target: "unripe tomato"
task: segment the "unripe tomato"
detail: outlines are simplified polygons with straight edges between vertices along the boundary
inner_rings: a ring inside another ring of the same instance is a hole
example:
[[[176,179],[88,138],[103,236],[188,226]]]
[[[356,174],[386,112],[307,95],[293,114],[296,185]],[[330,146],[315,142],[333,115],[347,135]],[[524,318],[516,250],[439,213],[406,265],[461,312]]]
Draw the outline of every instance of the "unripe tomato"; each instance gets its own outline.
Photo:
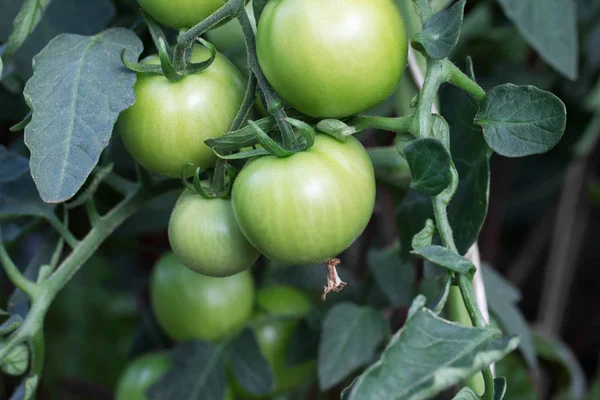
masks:
[[[290,366],[287,357],[290,341],[302,317],[306,316],[310,310],[311,306],[310,298],[304,293],[292,287],[286,286],[274,286],[258,291],[257,300],[259,311],[259,316],[273,316],[298,317],[298,319],[266,320],[254,328],[261,352],[267,360],[275,376],[275,390],[269,396],[285,393],[296,388],[311,378],[315,374],[316,363],[312,361]],[[260,397],[254,396],[241,389],[238,385],[234,385],[237,394],[243,399],[255,399]]]
[[[170,363],[166,353],[160,353],[149,353],[138,358],[128,365],[119,379],[116,390],[115,400],[149,400],[149,396],[144,393],[165,374],[170,367]]]
[[[381,102],[391,95],[399,82],[406,65],[407,55],[406,31],[400,14],[393,0],[270,0],[266,6],[260,18],[257,31],[257,54],[260,65],[269,82],[281,97],[293,107],[310,116],[317,117],[345,117],[365,111]]]
[[[141,7],[156,20],[165,25],[176,29],[189,28],[199,23],[226,3],[226,0],[138,0]]]
[[[205,140],[223,135],[228,131],[243,101],[245,93],[245,79],[238,69],[218,52],[216,58],[208,68],[199,73],[188,76],[177,82],[170,81],[162,75],[140,74],[134,87],[136,98],[135,104],[122,113],[119,119],[117,128],[126,147],[135,160],[146,169],[170,177],[180,177],[182,168],[190,162],[206,170],[216,159],[212,150],[204,144]],[[191,60],[196,63],[208,59],[210,55],[209,49],[199,46],[195,46]],[[158,56],[152,56],[143,62],[151,64],[160,64]]]
[[[173,253],[166,253],[158,261],[152,273],[150,284],[151,305],[159,323],[171,338],[177,341],[182,341],[196,338],[211,341],[218,341],[242,326],[252,315],[255,291],[252,278],[248,270],[226,278],[215,278],[199,274],[187,268],[179,262]]]
[[[172,250],[179,260],[187,267],[201,274],[216,277],[226,277],[236,274],[249,267],[257,260],[260,254],[246,239],[240,230],[234,216],[231,201],[227,199],[206,199],[191,190],[186,189],[181,195],[174,208],[169,221],[168,234]]]
[[[317,135],[314,146],[310,150],[297,153],[287,158],[267,156],[252,160],[244,167],[234,182],[232,193],[232,199],[235,216],[242,231],[251,244],[267,257],[286,265],[294,264],[299,265],[317,263],[336,256],[350,246],[363,231],[370,219],[375,202],[375,179],[372,165],[367,153],[359,141],[350,136],[345,144],[327,135]]]

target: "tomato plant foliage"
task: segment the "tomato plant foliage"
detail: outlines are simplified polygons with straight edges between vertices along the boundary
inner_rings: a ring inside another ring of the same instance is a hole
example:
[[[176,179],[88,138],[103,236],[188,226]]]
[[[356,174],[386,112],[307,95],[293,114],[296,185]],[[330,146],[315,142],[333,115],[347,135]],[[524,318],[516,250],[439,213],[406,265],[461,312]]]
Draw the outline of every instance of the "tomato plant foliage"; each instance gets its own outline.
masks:
[[[523,295],[490,267],[480,265],[477,243],[489,209],[492,155],[514,158],[543,154],[557,147],[567,127],[567,105],[548,88],[572,97],[556,83],[561,78],[542,61],[571,80],[578,76],[579,51],[574,1],[498,1],[500,8],[483,1],[351,0],[74,1],[4,0],[0,5],[0,129],[0,160],[0,262],[14,287],[0,331],[0,369],[23,378],[10,399],[33,399],[39,385],[59,391],[68,371],[78,371],[70,357],[86,359],[87,353],[52,351],[75,336],[55,340],[58,321],[72,321],[98,301],[82,301],[74,308],[58,293],[98,298],[107,305],[99,320],[128,316],[127,329],[111,329],[116,361],[127,347],[136,359],[124,367],[119,381],[99,370],[97,384],[114,385],[118,399],[228,400],[234,398],[314,398],[316,391],[350,400],[404,400],[433,398],[451,389],[457,400],[500,400],[520,391],[531,395],[526,369],[536,370],[539,356],[568,369],[574,393],[581,371],[563,344],[532,332],[518,307]],[[109,273],[94,290],[61,290],[82,267],[105,258]],[[518,76],[505,74],[529,43],[539,56]],[[588,152],[600,123],[592,124],[575,150],[579,156]],[[44,372],[44,344],[51,348],[47,366],[68,365],[61,371]],[[585,110],[597,113],[598,89],[589,95]],[[93,324],[79,330],[65,327],[82,342]],[[480,54],[478,44],[493,42],[497,51]],[[585,82],[593,80],[593,65],[585,71]],[[129,323],[140,323],[132,338]],[[488,292],[481,300],[481,279]]]

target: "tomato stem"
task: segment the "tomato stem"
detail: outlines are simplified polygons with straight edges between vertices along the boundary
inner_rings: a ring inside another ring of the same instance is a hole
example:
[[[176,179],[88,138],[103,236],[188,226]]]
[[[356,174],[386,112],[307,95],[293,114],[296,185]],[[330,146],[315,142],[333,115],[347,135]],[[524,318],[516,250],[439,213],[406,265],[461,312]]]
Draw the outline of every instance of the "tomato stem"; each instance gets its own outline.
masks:
[[[462,71],[453,63],[447,59],[444,59],[444,64],[446,75],[446,81],[464,90],[480,104],[484,100],[486,93],[475,81],[468,76]]]

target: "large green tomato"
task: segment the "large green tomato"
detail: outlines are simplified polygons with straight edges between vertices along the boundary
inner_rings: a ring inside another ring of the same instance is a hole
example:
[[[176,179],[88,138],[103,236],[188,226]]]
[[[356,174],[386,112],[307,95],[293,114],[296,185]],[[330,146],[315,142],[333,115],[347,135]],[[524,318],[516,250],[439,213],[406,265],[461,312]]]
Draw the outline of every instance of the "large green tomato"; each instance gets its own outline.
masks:
[[[251,244],[267,257],[286,265],[298,265],[316,263],[335,257],[351,245],[363,231],[370,219],[375,202],[375,179],[372,165],[367,153],[359,141],[350,136],[345,144],[327,135],[317,135],[314,146],[310,150],[297,153],[287,158],[267,156],[250,161],[242,170],[234,182],[232,193],[234,212],[240,228]]]
[[[170,177],[180,177],[182,168],[191,162],[203,169],[207,168],[216,160],[212,150],[204,144],[205,140],[223,135],[228,131],[243,101],[245,93],[245,79],[238,69],[222,55],[217,53],[216,59],[208,68],[199,73],[188,76],[177,82],[170,81],[162,75],[140,74],[134,87],[136,98],[135,104],[122,113],[118,122],[118,130],[126,147],[135,160],[146,169]],[[210,54],[206,48],[197,45],[193,50],[192,62],[200,62],[209,58]],[[160,64],[158,57],[154,56],[144,61],[151,64]]]
[[[201,274],[216,277],[227,277],[238,273],[250,267],[258,258],[260,254],[244,237],[235,219],[230,199],[206,199],[191,190],[186,189],[181,195],[174,208],[170,218],[168,230],[169,240],[173,251],[179,260],[187,267]]]
[[[176,29],[189,28],[197,24],[213,13],[227,2],[227,0],[138,0],[141,7],[156,20],[163,24]]]
[[[267,79],[281,97],[292,106],[305,114],[315,117],[345,117],[365,111],[381,102],[391,95],[399,82],[406,65],[407,55],[406,31],[400,14],[393,0],[269,0],[260,18],[257,33],[257,52],[260,65]]]
[[[267,360],[275,376],[275,390],[271,395],[284,393],[294,389],[314,376],[316,368],[316,363],[312,361],[290,366],[287,355],[290,342],[299,323],[299,319],[306,316],[310,310],[311,304],[310,298],[304,293],[292,287],[286,286],[274,286],[258,291],[257,300],[259,311],[259,322],[261,317],[274,316],[298,317],[298,319],[284,319],[280,320],[270,319],[265,319],[258,325],[254,329],[261,351]],[[234,385],[239,396],[245,399],[255,399],[260,397],[253,396],[242,389],[238,385]]]
[[[150,288],[151,305],[159,323],[171,338],[177,341],[182,341],[195,338],[211,341],[218,341],[242,326],[252,315],[255,291],[253,280],[248,270],[226,278],[218,278],[201,275],[187,268],[179,262],[173,253],[167,253],[158,260],[151,277]]]
[[[165,374],[170,367],[170,363],[166,353],[161,352],[159,353],[149,353],[138,358],[129,364],[119,379],[116,390],[115,400],[149,400],[148,396],[144,393]]]

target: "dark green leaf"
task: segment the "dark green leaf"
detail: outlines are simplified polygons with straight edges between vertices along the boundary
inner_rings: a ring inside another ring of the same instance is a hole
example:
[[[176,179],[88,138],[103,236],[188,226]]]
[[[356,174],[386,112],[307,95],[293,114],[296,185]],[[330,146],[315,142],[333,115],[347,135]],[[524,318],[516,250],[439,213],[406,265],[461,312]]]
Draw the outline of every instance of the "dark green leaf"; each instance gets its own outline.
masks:
[[[170,216],[174,206],[181,193],[180,191],[172,191],[156,197],[155,197],[124,222],[116,231],[115,235],[119,237],[130,237],[136,235],[150,233],[158,233],[167,229]]]
[[[7,182],[16,179],[22,175],[29,172],[29,166],[27,158],[26,158],[19,154],[14,152],[8,151],[4,146],[0,145],[0,182]]]
[[[142,43],[133,32],[122,28],[115,28],[91,37],[64,34],[53,39],[45,49],[35,57],[35,71],[25,88],[24,94],[33,112],[32,122],[25,128],[25,140],[31,151],[31,171],[43,201],[57,203],[69,199],[79,190],[98,161],[100,154],[109,142],[114,124],[120,112],[134,103],[133,85],[137,75],[123,66],[120,59],[121,49],[126,48],[129,56],[137,57],[142,51]]]
[[[379,311],[369,307],[361,307],[348,303],[341,303],[330,309],[323,323],[318,355],[318,370],[319,384],[322,389],[327,389],[338,383],[349,374],[359,367],[364,365],[374,357],[376,348],[384,338],[387,331],[387,325]]]
[[[413,179],[410,187],[421,191],[430,196],[436,196],[449,186],[451,181],[451,158],[449,153],[440,140],[432,138],[424,138],[411,141],[405,148],[405,153],[407,161],[410,166]]]
[[[9,334],[15,330],[16,329],[21,325],[23,321],[23,317],[20,315],[16,314],[12,314],[11,316],[0,325],[0,336],[4,336]]]
[[[578,42],[576,18],[575,0],[498,0],[506,15],[514,22],[522,36],[537,50],[542,58],[564,75],[573,80],[578,77]]]
[[[559,142],[564,132],[566,123],[566,108],[562,101],[552,93],[544,91],[532,86],[517,86],[510,83],[492,88],[487,94],[475,119],[475,123],[483,128],[484,136],[488,145],[499,154],[508,157],[520,157],[547,152]]]
[[[448,207],[448,216],[454,232],[455,243],[460,254],[465,254],[477,239],[487,214],[490,180],[490,172],[488,150],[480,128],[472,124],[477,111],[477,106],[465,92],[449,85],[441,94],[442,108],[450,127],[450,136],[452,157],[460,179],[457,191]]]
[[[414,289],[416,276],[414,266],[409,263],[402,263],[400,257],[400,245],[395,245],[394,247],[385,249],[373,249],[368,252],[368,264],[378,285],[385,294],[391,305],[396,307],[401,306],[408,306],[414,297]]]
[[[94,35],[103,29],[108,21],[113,17],[115,9],[111,0],[82,1],[78,0],[52,0],[39,24],[19,49],[14,56],[15,72],[26,80],[32,75],[32,58],[46,46],[51,39],[62,33],[70,33],[84,35]]]
[[[36,27],[42,18],[45,11],[52,0],[25,0],[13,23],[13,30],[8,39],[5,51],[5,55],[11,55],[15,53]]]
[[[274,376],[269,364],[260,351],[259,345],[254,334],[250,329],[245,329],[239,336],[235,338],[231,346],[229,354],[232,368],[232,372],[237,382],[245,389],[249,392],[255,395],[266,395],[273,391],[275,387],[275,381]]]
[[[498,377],[494,379],[494,400],[503,400],[504,396],[506,395],[507,387],[507,381],[505,377]]]
[[[152,400],[223,400],[227,383],[227,379],[224,356],[224,348],[220,345],[216,345],[198,340],[181,343],[169,353],[172,368],[155,384],[147,392]]]
[[[505,399],[510,400],[539,400],[540,396],[536,392],[535,388],[526,366],[518,354],[510,354],[496,364],[496,374],[499,375],[504,376],[508,382],[506,389]]]
[[[430,57],[436,59],[442,59],[448,57],[452,52],[458,41],[463,18],[466,0],[460,0],[451,7],[434,14],[425,24],[422,32],[417,33],[412,40],[412,46],[424,52]]]
[[[517,347],[518,337],[502,337],[497,330],[486,328],[469,328],[439,318],[430,310],[420,306],[409,318],[406,324],[394,336],[383,353],[381,359],[366,370],[353,385],[348,399],[395,400],[431,398],[443,390],[471,376],[478,371],[497,361]]]
[[[0,181],[0,219],[11,217],[27,216],[31,215],[48,218],[53,212],[54,206],[43,202],[40,197],[28,169],[13,179],[5,182]]]
[[[528,364],[529,368],[533,369],[537,367],[537,361],[531,333],[526,320],[516,305],[520,298],[520,294],[517,289],[500,275],[491,267],[484,265],[481,270],[485,284],[488,301],[491,310],[498,319],[506,333],[518,335],[520,338],[520,350]]]
[[[416,190],[410,190],[398,207],[396,214],[397,226],[400,234],[401,250],[401,259],[406,262],[410,256],[412,238],[424,228],[427,219],[433,219],[433,211],[431,199],[430,197]]]
[[[480,400],[480,398],[472,389],[468,387],[464,387],[459,391],[455,397],[453,397],[453,400]]]
[[[471,274],[475,272],[475,267],[471,261],[441,246],[434,245],[430,245],[412,251],[412,254],[414,254],[441,267],[443,267],[451,271],[463,274],[467,273]]]

